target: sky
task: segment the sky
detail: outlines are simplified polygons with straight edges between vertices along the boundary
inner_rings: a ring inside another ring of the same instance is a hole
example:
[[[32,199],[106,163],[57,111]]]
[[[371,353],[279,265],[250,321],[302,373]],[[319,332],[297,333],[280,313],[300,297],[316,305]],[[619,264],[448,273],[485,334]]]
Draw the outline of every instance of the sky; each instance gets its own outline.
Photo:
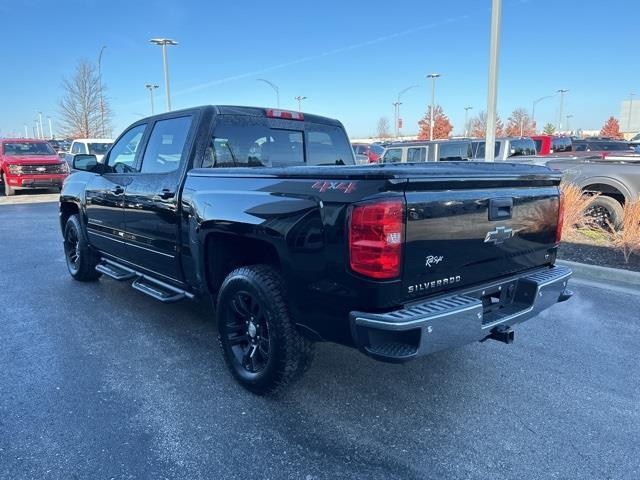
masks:
[[[470,116],[486,109],[491,0],[323,1],[148,1],[144,0],[74,1],[0,0],[3,42],[0,53],[0,136],[23,135],[25,123],[30,129],[41,110],[47,134],[47,117],[52,117],[55,134],[62,79],[72,74],[80,58],[95,62],[103,45],[102,77],[113,113],[114,136],[137,119],[151,114],[146,82],[160,84],[155,96],[156,114],[165,108],[161,48],[148,43],[151,37],[174,38],[180,45],[168,48],[172,109],[208,104],[276,106],[275,92],[258,78],[268,79],[279,87],[282,108],[297,109],[295,96],[304,95],[303,111],[340,119],[352,137],[375,135],[377,122],[383,116],[393,123],[393,104],[399,91],[417,84],[403,95],[401,110],[405,134],[415,134],[430,101],[431,88],[425,76],[432,71],[443,75],[436,82],[436,100],[454,125],[454,134],[463,132],[464,106],[473,106]],[[571,114],[570,128],[599,129],[609,116],[620,116],[620,104],[632,91],[640,94],[640,64],[638,60],[638,10],[629,0],[503,0],[497,111],[505,122],[513,108],[531,109],[533,100],[567,88],[563,116]],[[536,104],[536,120],[539,126],[558,119],[559,95]]]

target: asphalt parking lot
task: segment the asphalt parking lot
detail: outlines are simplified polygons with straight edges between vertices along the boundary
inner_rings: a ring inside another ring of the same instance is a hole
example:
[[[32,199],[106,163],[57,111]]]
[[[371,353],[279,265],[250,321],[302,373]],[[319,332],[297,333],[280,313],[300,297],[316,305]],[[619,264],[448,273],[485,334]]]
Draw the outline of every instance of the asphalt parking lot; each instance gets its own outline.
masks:
[[[409,479],[414,478],[593,478],[640,479],[640,296],[574,283],[575,298],[518,327],[514,345],[488,342],[430,356],[406,365],[388,365],[372,361],[356,352],[336,345],[318,345],[315,363],[304,379],[279,398],[260,398],[247,393],[233,381],[223,365],[207,302],[163,305],[121,284],[107,279],[91,284],[76,283],[68,276],[63,257],[55,203],[0,205],[0,242],[2,254],[0,287],[0,479],[63,478],[189,478],[296,479],[353,478]]]

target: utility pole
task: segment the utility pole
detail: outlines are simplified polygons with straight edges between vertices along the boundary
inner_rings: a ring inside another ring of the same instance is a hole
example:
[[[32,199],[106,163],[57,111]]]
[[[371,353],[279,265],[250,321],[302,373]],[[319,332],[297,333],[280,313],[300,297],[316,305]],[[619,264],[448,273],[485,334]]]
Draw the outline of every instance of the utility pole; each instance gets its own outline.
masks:
[[[467,138],[468,136],[468,111],[474,108],[471,106],[466,106],[465,108],[464,106],[465,113],[464,132],[464,137]]]
[[[267,84],[275,91],[276,95],[276,101],[277,105],[276,105],[279,110],[280,106],[280,102],[279,89],[275,84],[268,80],[264,79],[257,79],[257,81],[259,81],[263,82]]]
[[[301,112],[301,104],[302,100],[304,100],[308,98],[305,96],[296,96],[295,99],[298,103],[298,111]]]
[[[155,38],[150,40],[150,43],[161,46],[162,48],[163,65],[164,75],[166,94],[166,105],[167,111],[171,111],[170,85],[169,76],[169,72],[167,55],[166,46],[175,46],[179,44],[175,40],[164,38]]]
[[[145,88],[148,89],[150,97],[151,113],[151,115],[154,115],[154,95],[153,93],[154,89],[160,88],[159,87],[159,85],[155,84],[145,84]]]
[[[101,60],[103,52],[106,46],[102,46],[98,58],[98,74],[99,90],[99,94],[101,122],[101,132],[100,134],[103,139],[105,136],[104,111],[104,103],[102,82],[101,67]]]
[[[432,81],[432,90],[430,110],[430,140],[433,141],[434,118],[435,100],[435,80],[442,75],[438,73],[432,73],[427,75],[427,78],[430,78]]]
[[[559,115],[559,119],[557,131],[559,134],[562,130],[562,119],[564,103],[564,94],[568,92],[570,90],[566,89],[560,89],[556,91],[558,92],[556,93],[560,93],[560,98]]]
[[[632,132],[631,129],[632,110],[633,104],[633,98],[636,94],[632,92],[630,94],[629,106],[628,121],[627,130],[630,134]]]
[[[489,162],[495,161],[495,134],[496,122],[498,69],[498,65],[500,34],[502,0],[492,0],[491,34],[490,39],[490,55],[487,104],[486,136],[485,145],[485,160]]]

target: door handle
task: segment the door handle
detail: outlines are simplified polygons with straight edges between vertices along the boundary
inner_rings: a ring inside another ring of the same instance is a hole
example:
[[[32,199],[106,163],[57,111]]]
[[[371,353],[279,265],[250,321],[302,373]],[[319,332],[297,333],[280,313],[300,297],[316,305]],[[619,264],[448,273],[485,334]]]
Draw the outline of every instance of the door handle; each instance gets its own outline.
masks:
[[[162,199],[170,199],[174,197],[175,196],[175,192],[174,192],[169,189],[165,188],[160,192],[159,197]]]
[[[115,195],[122,195],[124,192],[124,188],[121,186],[116,186],[113,190],[112,188],[112,193]]]

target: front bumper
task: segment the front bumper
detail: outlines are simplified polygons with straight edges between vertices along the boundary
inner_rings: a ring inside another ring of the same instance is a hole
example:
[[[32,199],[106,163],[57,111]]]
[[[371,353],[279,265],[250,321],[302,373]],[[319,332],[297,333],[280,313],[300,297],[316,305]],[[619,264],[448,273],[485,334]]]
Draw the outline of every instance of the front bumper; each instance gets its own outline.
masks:
[[[68,174],[43,174],[38,175],[7,175],[7,181],[10,186],[15,189],[61,188],[64,181]]]
[[[449,296],[441,296],[429,301],[407,305],[401,309],[385,313],[351,312],[350,317],[352,334],[359,349],[374,359],[391,362],[403,362],[424,355],[501,335],[512,325],[528,320],[556,303],[569,299],[572,294],[565,288],[572,271],[564,266],[554,266],[465,290]]]

